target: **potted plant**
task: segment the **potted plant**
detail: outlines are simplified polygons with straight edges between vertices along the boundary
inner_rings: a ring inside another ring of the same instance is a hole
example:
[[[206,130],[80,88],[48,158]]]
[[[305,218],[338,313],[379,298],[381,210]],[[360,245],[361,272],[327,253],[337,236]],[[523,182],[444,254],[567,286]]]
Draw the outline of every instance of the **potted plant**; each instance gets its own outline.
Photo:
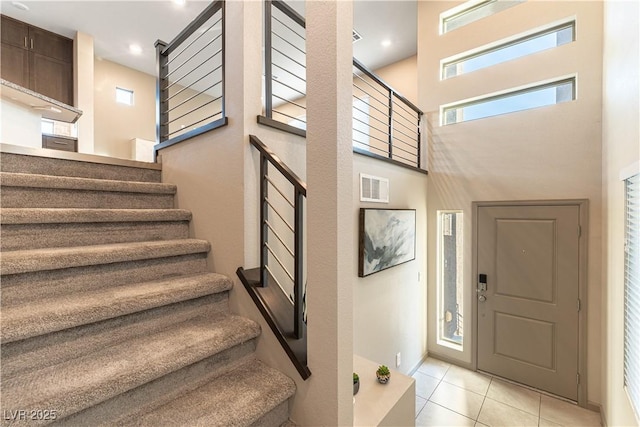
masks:
[[[359,378],[358,374],[354,372],[353,375],[353,395],[355,395],[358,393],[359,389]]]
[[[376,376],[378,381],[382,384],[386,384],[389,381],[390,377],[390,371],[388,367],[384,365],[380,365],[376,372]]]

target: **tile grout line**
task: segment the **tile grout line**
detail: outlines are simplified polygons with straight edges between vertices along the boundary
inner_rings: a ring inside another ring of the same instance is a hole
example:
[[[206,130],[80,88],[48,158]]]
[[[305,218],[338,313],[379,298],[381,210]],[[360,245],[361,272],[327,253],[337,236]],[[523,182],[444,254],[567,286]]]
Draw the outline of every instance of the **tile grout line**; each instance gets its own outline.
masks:
[[[476,423],[480,421],[478,421],[481,411],[482,413],[482,409],[487,398],[487,394],[488,394],[490,388],[493,381],[493,377],[491,377],[489,384],[485,393],[483,397],[483,401],[482,403],[479,411],[476,418]]]

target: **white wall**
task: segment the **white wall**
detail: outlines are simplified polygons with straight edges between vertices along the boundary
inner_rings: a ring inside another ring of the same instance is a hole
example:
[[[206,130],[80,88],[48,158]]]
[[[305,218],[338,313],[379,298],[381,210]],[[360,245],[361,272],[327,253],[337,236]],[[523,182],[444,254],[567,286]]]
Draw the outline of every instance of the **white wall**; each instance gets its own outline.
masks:
[[[3,98],[0,102],[0,142],[7,144],[17,145],[29,147],[41,148],[42,144],[41,123],[42,115],[21,104]]]
[[[426,112],[429,137],[428,235],[436,235],[436,210],[461,209],[464,213],[464,324],[469,324],[475,282],[472,276],[471,207],[473,201],[567,199],[589,199],[587,331],[588,349],[587,360],[588,402],[601,402],[600,383],[602,342],[600,333],[601,307],[601,155],[602,2],[537,1],[526,2],[443,35],[439,35],[438,15],[462,2],[419,2],[419,33],[418,36],[419,106]],[[577,101],[446,126],[439,126],[439,106],[452,102],[577,72]],[[439,80],[439,60],[570,16],[577,16],[577,38],[573,43],[443,81]],[[436,238],[430,238],[428,245],[429,320],[428,351],[465,363],[471,363],[473,355],[468,327],[463,352],[438,345],[436,341]]]
[[[640,132],[639,121],[640,113],[639,50],[640,9],[638,2],[616,1],[605,1],[604,6],[604,68],[603,91],[603,134],[602,189],[604,198],[603,215],[603,239],[606,249],[603,253],[603,282],[607,284],[602,290],[603,317],[602,321],[603,339],[602,354],[603,362],[602,376],[603,393],[602,402],[607,426],[638,426],[640,419],[634,417],[628,397],[623,387],[623,362],[624,240],[624,185],[619,176],[621,170],[640,159]]]

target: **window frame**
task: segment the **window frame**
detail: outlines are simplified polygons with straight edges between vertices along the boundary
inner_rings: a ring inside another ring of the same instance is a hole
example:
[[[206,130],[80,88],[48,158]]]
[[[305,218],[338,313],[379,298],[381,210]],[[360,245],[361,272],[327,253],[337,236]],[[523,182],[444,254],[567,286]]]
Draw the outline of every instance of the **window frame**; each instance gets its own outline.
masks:
[[[576,17],[572,16],[556,22],[524,32],[518,34],[514,36],[506,38],[445,58],[440,61],[440,76],[441,80],[445,80],[459,76],[468,73],[456,73],[455,75],[447,77],[446,70],[448,66],[454,65],[511,47],[569,28],[572,30],[572,37],[571,42],[576,41]],[[497,65],[557,47],[570,43],[563,43],[565,44],[555,46],[512,58],[481,68],[482,69]]]
[[[115,89],[116,95],[116,103],[128,106],[134,106],[135,100],[134,94],[134,90],[130,89],[123,88],[118,86],[117,85]],[[129,96],[131,102],[130,103],[121,101],[119,95],[120,92],[125,92],[130,95]]]
[[[488,17],[525,2],[527,0],[469,0],[469,1],[441,13],[439,17],[439,34],[443,35],[484,18]],[[505,7],[501,8],[485,16],[481,16],[468,22],[450,29],[447,28],[447,23],[455,19],[482,9],[483,8],[498,3],[505,3]]]
[[[559,77],[550,80],[534,83],[524,86],[517,87],[456,102],[442,105],[440,107],[440,119],[439,117],[440,126],[445,126],[494,117],[506,114],[514,113],[542,107],[543,106],[520,109],[493,115],[482,117],[475,119],[447,122],[446,117],[447,112],[484,103],[506,98],[510,96],[514,96],[558,86],[571,82],[572,84],[572,102],[578,99],[578,83],[577,74],[572,75]],[[557,105],[560,103],[556,102],[557,103],[545,105],[546,106]]]
[[[443,215],[448,214],[460,215],[461,224],[460,229],[462,233],[459,246],[456,241],[456,251],[460,251],[461,263],[456,265],[456,275],[464,279],[464,211],[461,209],[444,209],[436,211],[437,225],[436,260],[436,344],[461,352],[464,351],[465,340],[464,333],[464,325],[460,343],[444,336],[443,331],[443,322],[445,317],[444,308],[444,295],[443,242],[444,231],[443,228]],[[464,311],[464,291],[461,295],[462,299],[462,311]]]

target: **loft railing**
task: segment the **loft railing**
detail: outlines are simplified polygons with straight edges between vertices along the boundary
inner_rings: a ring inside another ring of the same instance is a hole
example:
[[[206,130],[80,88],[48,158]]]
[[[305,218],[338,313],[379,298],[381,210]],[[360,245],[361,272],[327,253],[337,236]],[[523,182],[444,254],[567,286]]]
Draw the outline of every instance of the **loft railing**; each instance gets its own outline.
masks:
[[[159,40],[155,42],[157,63],[156,108],[156,151],[226,124],[225,107],[225,62],[224,58],[225,34],[225,0],[218,0],[207,7],[194,21],[169,43]]]
[[[421,135],[421,125],[422,111],[395,90],[372,71],[353,58],[353,151],[359,153],[425,172]],[[265,0],[265,12],[264,35],[265,45],[264,116],[258,116],[257,122],[306,137],[306,73],[305,22],[303,17],[281,0]]]
[[[265,145],[257,137],[250,135],[250,144],[260,152],[260,265],[258,269],[246,270],[239,268],[237,273],[244,285],[303,378],[309,378],[310,372],[306,364],[306,287],[304,277],[304,215],[306,199],[306,184]]]
[[[305,43],[306,31],[304,18],[284,2],[280,0],[265,0],[265,24],[264,28],[265,58],[264,80],[265,92],[265,116],[258,119],[262,123],[304,136],[306,128],[306,54]]]
[[[400,164],[422,169],[421,142],[420,122],[423,112],[395,90],[372,71],[354,58],[353,63],[353,150],[358,153],[387,159]]]

